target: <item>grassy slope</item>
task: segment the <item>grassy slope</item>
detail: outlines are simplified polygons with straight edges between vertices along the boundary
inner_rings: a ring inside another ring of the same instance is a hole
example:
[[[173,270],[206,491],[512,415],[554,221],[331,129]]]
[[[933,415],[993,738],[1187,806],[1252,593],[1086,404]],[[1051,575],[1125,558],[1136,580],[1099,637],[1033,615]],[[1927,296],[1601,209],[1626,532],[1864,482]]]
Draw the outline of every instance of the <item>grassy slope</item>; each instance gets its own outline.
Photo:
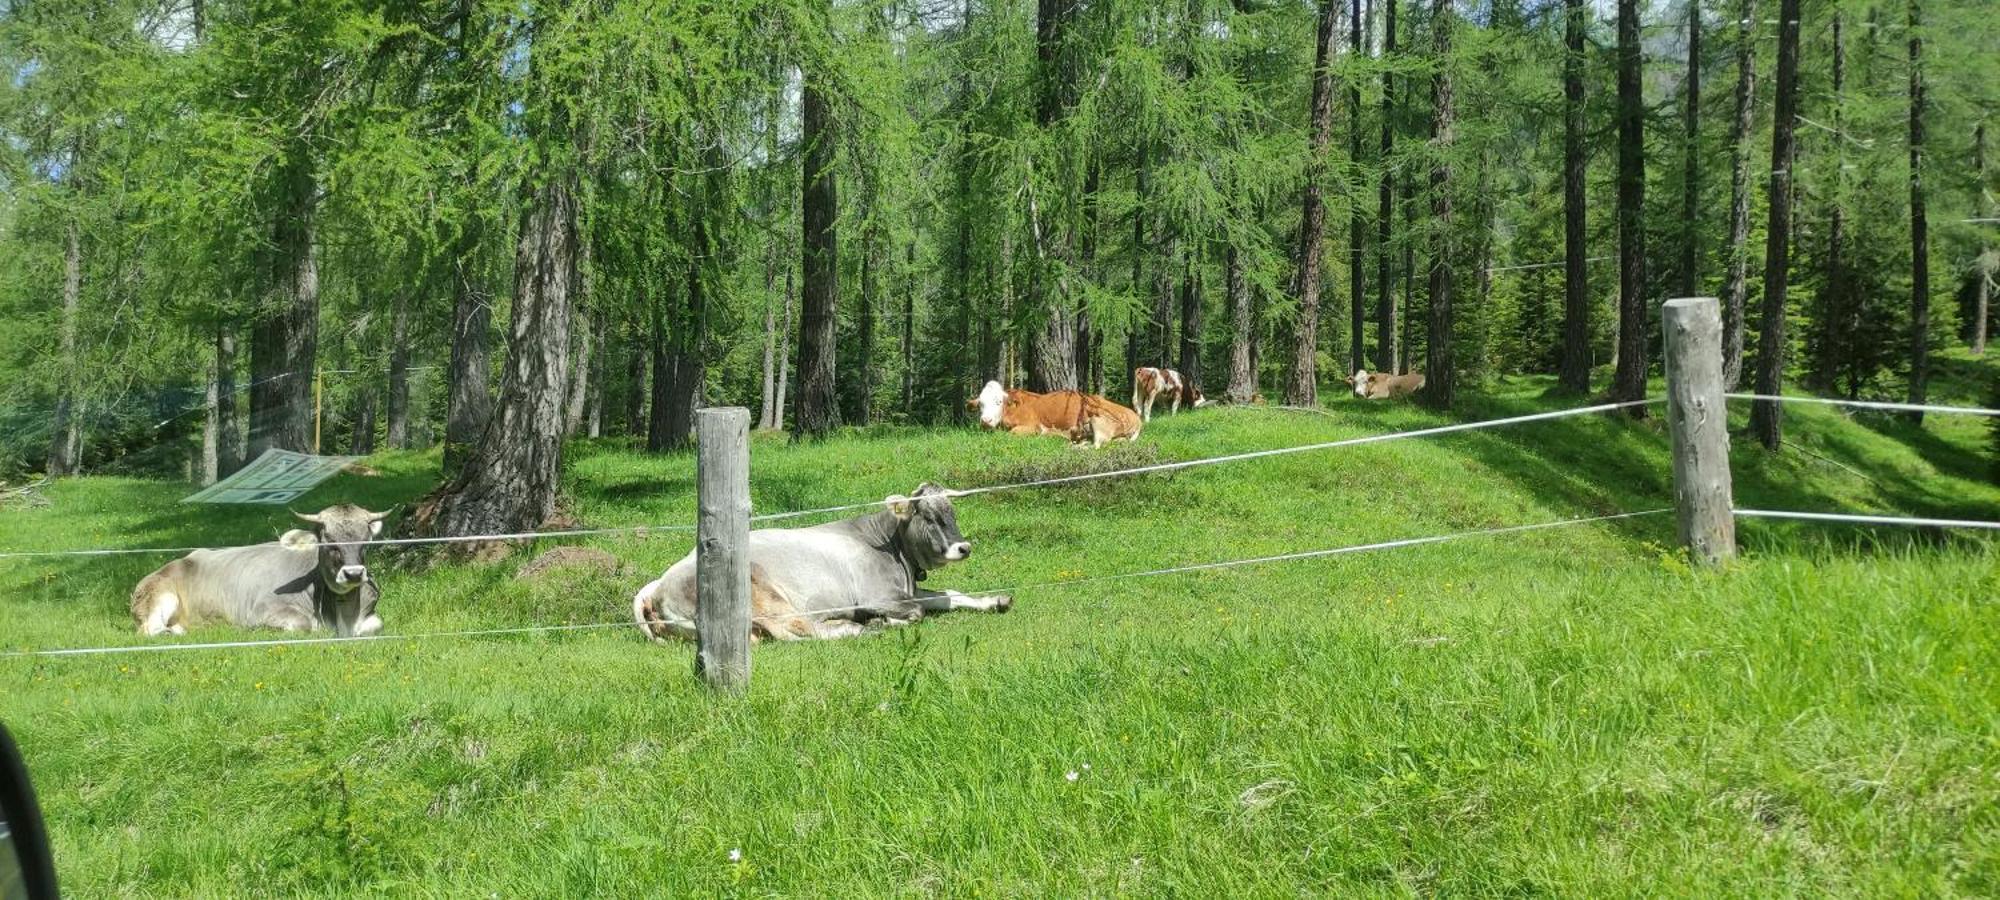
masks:
[[[1671,520],[1655,518],[1243,569],[1020,591],[1011,616],[956,615],[890,634],[836,643],[760,647],[750,697],[721,703],[696,688],[688,648],[645,646],[633,631],[51,660],[0,659],[0,713],[30,753],[74,893],[409,892],[576,896],[588,892],[1181,893],[1379,890],[1964,893],[2000,891],[1997,549],[1967,537],[1748,523],[1749,560],[1722,576],[1690,573],[1670,556]],[[1592,418],[1314,453],[1059,489],[965,499],[959,514],[978,552],[933,583],[973,589],[1663,506],[1668,476],[1659,426]],[[1736,454],[1743,506],[1889,510],[2000,519],[1976,425],[1942,419],[1926,430],[1814,408],[1792,415],[1797,451]],[[1048,442],[966,432],[879,429],[804,448],[761,438],[753,452],[753,495],[763,512],[907,492],[926,477],[962,487],[1075,471],[1104,461]],[[622,619],[635,587],[688,549],[685,535],[595,541],[635,565],[632,574],[515,579],[518,563],[386,573],[392,632]],[[84,478],[58,486],[53,510],[0,512],[0,546],[154,545],[267,539],[283,514],[179,506],[180,485]],[[129,643],[125,593],[158,560],[0,561],[5,648]],[[1228,408],[1156,423],[1119,464],[1303,443],[1440,422],[1418,409],[1337,403],[1330,416]],[[691,521],[691,462],[652,458],[606,443],[573,454],[574,505],[591,524]],[[341,478],[314,497],[386,505],[421,493],[433,458],[386,455],[383,478]],[[1556,407],[1525,380],[1478,401],[1477,418]]]

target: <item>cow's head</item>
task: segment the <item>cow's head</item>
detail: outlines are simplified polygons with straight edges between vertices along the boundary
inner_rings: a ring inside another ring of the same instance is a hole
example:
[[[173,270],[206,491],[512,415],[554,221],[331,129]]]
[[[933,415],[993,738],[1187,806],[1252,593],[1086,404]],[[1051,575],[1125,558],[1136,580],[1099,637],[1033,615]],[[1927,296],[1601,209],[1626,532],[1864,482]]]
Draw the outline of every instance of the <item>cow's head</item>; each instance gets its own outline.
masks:
[[[394,511],[376,513],[351,504],[339,504],[327,508],[316,514],[294,513],[297,518],[311,525],[318,545],[320,575],[329,589],[338,594],[348,594],[368,580],[368,572],[363,560],[364,543],[381,535],[384,519]]]
[[[1185,402],[1192,408],[1200,408],[1213,404],[1214,400],[1203,395],[1199,389],[1190,384],[1186,388]]]
[[[1369,384],[1371,376],[1365,369],[1358,369],[1353,375],[1345,379],[1352,385],[1355,396],[1365,398],[1369,396]]]
[[[898,521],[898,541],[905,555],[914,562],[920,572],[942,568],[947,563],[963,560],[969,556],[972,547],[959,531],[949,493],[938,485],[926,483],[919,486],[912,496],[893,495],[885,500],[890,511]]]
[[[1006,391],[997,380],[989,380],[977,396],[968,401],[968,408],[978,412],[980,424],[987,429],[999,428],[1002,423],[1008,396]]]

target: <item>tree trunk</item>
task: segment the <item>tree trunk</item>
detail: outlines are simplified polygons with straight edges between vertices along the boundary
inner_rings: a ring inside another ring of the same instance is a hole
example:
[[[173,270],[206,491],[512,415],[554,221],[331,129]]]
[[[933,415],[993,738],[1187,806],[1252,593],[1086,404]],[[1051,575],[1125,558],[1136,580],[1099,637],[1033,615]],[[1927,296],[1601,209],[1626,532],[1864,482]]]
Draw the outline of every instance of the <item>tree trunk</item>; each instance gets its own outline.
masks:
[[[1702,49],[1701,3],[1691,1],[1688,5],[1687,42],[1687,62],[1685,88],[1684,147],[1682,253],[1677,291],[1681,297],[1692,297],[1698,293],[1700,281],[1699,213],[1700,209],[1700,118]]]
[[[1770,209],[1767,231],[1765,279],[1757,357],[1756,392],[1765,395],[1781,394],[1786,351],[1786,296],[1788,285],[1792,193],[1791,189],[1799,59],[1800,0],[1781,0],[1772,157],[1768,192]],[[1776,451],[1781,441],[1782,408],[1778,401],[1755,401],[1749,427],[1765,448]]]
[[[375,396],[371,390],[362,389],[355,398],[356,410],[353,421],[353,428],[350,454],[357,456],[371,455],[375,449],[375,431],[376,409]]]
[[[648,431],[646,420],[648,363],[651,350],[650,332],[636,331],[628,336],[627,345],[631,348],[628,354],[625,381],[627,392],[625,399],[624,418],[626,433],[637,436],[645,436]],[[641,308],[646,308],[642,301]]]
[[[1454,139],[1454,96],[1450,65],[1452,16],[1451,0],[1433,0],[1431,27],[1436,70],[1432,76],[1433,113],[1431,139],[1434,159],[1430,175],[1432,227],[1432,258],[1429,276],[1429,317],[1426,340],[1426,388],[1420,396],[1433,405],[1449,409],[1455,402],[1457,370],[1453,344],[1455,321],[1453,306],[1454,282],[1449,244],[1453,205],[1449,157]]]
[[[1832,19],[1832,121],[1835,162],[1831,179],[1827,249],[1814,341],[1809,341],[1807,383],[1815,392],[1830,389],[1836,385],[1843,357],[1855,336],[1849,328],[1852,293],[1845,272],[1845,145],[1839,134],[1842,130],[1846,60],[1843,18],[1836,11]]]
[[[58,375],[58,388],[46,475],[60,477],[78,474],[80,468],[81,434],[78,398],[82,375],[78,347],[78,337],[82,282],[82,239],[80,224],[72,218],[65,227],[64,270],[60,335],[61,370]]]
[[[1249,287],[1236,244],[1232,241],[1225,247],[1225,273],[1232,328],[1230,376],[1226,393],[1227,400],[1233,404],[1249,403],[1256,390],[1255,376],[1251,362],[1251,348],[1253,336],[1253,320]]]
[[[1753,121],[1755,73],[1753,22],[1755,11],[1754,0],[1741,0],[1737,10],[1738,28],[1736,62],[1735,116],[1732,129],[1731,215],[1728,282],[1724,293],[1723,326],[1723,376],[1726,390],[1735,390],[1741,381],[1745,339],[1745,313],[1747,305],[1747,248],[1749,229],[1749,166]]]
[[[671,439],[670,411],[671,398],[676,391],[673,382],[675,363],[670,346],[669,317],[665,308],[671,301],[664,294],[654,297],[650,310],[650,403],[648,412],[647,449],[651,452],[661,452],[675,444]],[[685,435],[679,443],[685,445]]]
[[[271,448],[312,452],[314,413],[313,385],[316,365],[319,288],[314,252],[317,185],[304,149],[295,147],[280,177],[284,200],[275,222],[268,275],[271,295],[265,315],[252,327],[252,376],[248,458],[254,459]]]
[[[1367,223],[1364,203],[1354,202],[1351,206],[1349,238],[1350,318],[1349,324],[1350,350],[1347,371],[1351,373],[1366,367],[1365,344],[1365,309],[1366,303],[1364,279]],[[1350,118],[1349,141],[1349,164],[1359,166],[1363,144],[1361,79],[1353,78],[1348,81],[1347,107]],[[1349,12],[1349,57],[1358,60],[1363,54],[1363,17],[1361,0],[1351,0]]]
[[[1586,394],[1590,389],[1591,359],[1591,308],[1587,267],[1587,180],[1584,113],[1585,105],[1585,31],[1590,8],[1586,0],[1567,0],[1565,33],[1564,84],[1564,202],[1565,208],[1564,315],[1562,354],[1559,370],[1559,384],[1563,390]]]
[[[1181,321],[1178,368],[1188,384],[1200,391],[1203,385],[1201,366],[1202,304],[1200,254],[1191,250],[1184,259],[1184,270],[1181,294]]]
[[[207,396],[207,412],[204,430],[204,452],[201,484],[207,485],[233,474],[242,464],[242,437],[238,419],[235,377],[236,357],[236,338],[229,324],[218,324],[215,333],[213,372]]]
[[[1639,12],[1639,0],[1618,0],[1618,140],[1617,207],[1619,243],[1619,309],[1618,358],[1614,374],[1612,398],[1617,401],[1641,400],[1646,394],[1648,313],[1643,215],[1645,187],[1644,111]],[[1630,415],[1644,416],[1645,406],[1627,408]]]
[[[1027,360],[1030,388],[1036,391],[1075,390],[1078,385],[1078,335],[1074,307],[1051,273],[1049,255],[1066,261],[1070,228],[1053,225],[1054,235],[1044,235],[1033,187],[1029,185],[1030,223],[1035,242],[1035,265],[1030,282],[1034,315],[1041,320],[1041,332],[1033,337]],[[1050,134],[1063,114],[1067,90],[1067,76],[1061,49],[1070,27],[1070,20],[1080,4],[1073,0],[1038,0],[1036,8],[1036,34],[1037,72],[1035,106],[1036,125],[1043,134]],[[1053,255],[1045,243],[1055,243]]]
[[[1926,403],[1929,369],[1929,245],[1923,174],[1925,131],[1924,117],[1925,89],[1922,66],[1921,7],[1919,0],[1908,0],[1909,124],[1908,138],[1912,280],[1911,321],[1910,325],[1911,359],[1908,396],[1910,404]],[[1921,422],[1924,414],[1915,411],[1908,416],[1914,422]]]
[[[914,416],[914,393],[915,377],[914,340],[916,315],[915,308],[915,299],[918,292],[917,247],[913,240],[908,246],[907,260],[907,273],[910,283],[904,287],[901,345],[901,361],[902,369],[900,410],[906,420]]]
[[[400,450],[409,449],[412,445],[409,426],[409,338],[408,293],[398,290],[393,299],[391,327],[391,348],[388,373],[387,418],[385,439],[389,447]]]
[[[603,410],[605,395],[605,379],[610,370],[607,364],[610,354],[605,315],[600,312],[590,317],[590,326],[595,334],[594,372],[591,376],[585,404],[584,428],[587,438],[597,438],[602,436]]]
[[[1399,348],[1398,373],[1409,373],[1418,350],[1414,328],[1418,317],[1413,313],[1414,296],[1415,248],[1418,234],[1415,195],[1412,177],[1406,175],[1399,180],[1399,202],[1404,212],[1406,239],[1402,242],[1401,289],[1399,322],[1402,332]]]
[[[1294,285],[1299,305],[1294,331],[1293,358],[1284,398],[1288,405],[1317,407],[1317,335],[1326,208],[1323,194],[1332,124],[1332,95],[1331,58],[1339,6],[1335,0],[1320,0],[1310,110],[1310,141]]]
[[[1173,327],[1175,296],[1173,273],[1179,252],[1177,236],[1163,217],[1156,224],[1156,233],[1159,237],[1163,251],[1154,272],[1153,297],[1154,301],[1151,321],[1152,339],[1148,364],[1155,367],[1170,367],[1173,362]]]
[[[1147,145],[1142,141],[1137,150],[1138,159],[1134,176],[1134,203],[1132,213],[1132,259],[1131,292],[1139,296],[1145,283],[1145,264],[1149,249],[1146,239],[1146,231],[1150,160]],[[1129,378],[1143,363],[1151,363],[1141,339],[1142,324],[1135,321],[1129,323],[1127,329],[1127,343],[1124,375]]]
[[[1101,393],[1101,372],[1096,351],[1101,344],[1101,329],[1094,326],[1083,296],[1075,297],[1076,347],[1075,365],[1079,390],[1089,393]],[[1083,229],[1078,241],[1084,278],[1095,279],[1099,276],[1096,270],[1099,217],[1100,164],[1094,153],[1087,168],[1082,201],[1084,206]]]
[[[803,93],[803,284],[799,357],[801,388],[794,430],[794,438],[819,438],[828,435],[838,424],[835,334],[838,288],[836,175],[832,169],[836,146],[824,72],[807,72]]]
[[[854,412],[854,424],[867,425],[874,419],[873,409],[876,308],[879,269],[878,258],[880,240],[871,226],[864,231],[862,252],[857,330],[858,358],[855,369],[860,382]]]
[[[595,333],[590,324],[595,314],[587,310],[578,310],[572,326],[572,351],[566,387],[566,398],[564,406],[564,432],[566,436],[575,436],[582,431],[586,404],[592,376]],[[578,303],[589,303],[589,279],[580,267],[578,294]],[[587,251],[582,254],[588,258]]]
[[[1982,241],[1979,256],[1974,265],[1975,285],[1975,304],[1970,344],[1972,355],[1983,355],[1986,348],[1995,262],[1995,250]],[[1988,192],[1986,177],[1986,130],[1984,121],[1975,126],[1974,153],[1975,188],[1973,193],[1976,217],[1992,218],[1987,200]]]
[[[1377,230],[1378,293],[1376,371],[1396,372],[1398,364],[1398,334],[1392,272],[1392,222],[1394,207],[1394,170],[1391,159],[1394,148],[1396,104],[1395,77],[1391,68],[1385,66],[1382,78],[1383,97],[1381,111],[1379,204],[1376,224]],[[1382,0],[1385,16],[1383,57],[1385,61],[1396,54],[1397,7],[1399,0]]]
[[[792,366],[791,348],[780,346],[777,382],[773,399],[773,429],[784,430],[788,403],[789,378]],[[789,266],[786,271],[780,331],[781,340],[788,340],[793,328],[797,303],[797,283],[793,272]]]
[[[475,213],[465,224],[451,256],[454,300],[443,463],[446,474],[455,474],[480,440],[494,409],[490,387],[490,356],[492,321],[491,298],[480,283],[481,276],[477,257],[484,230]]]
[[[573,294],[577,271],[577,187],[574,172],[550,173],[534,191],[522,213],[507,359],[495,416],[457,478],[440,494],[430,529],[439,535],[458,536],[531,530],[548,521],[555,511],[563,443],[563,421]]]

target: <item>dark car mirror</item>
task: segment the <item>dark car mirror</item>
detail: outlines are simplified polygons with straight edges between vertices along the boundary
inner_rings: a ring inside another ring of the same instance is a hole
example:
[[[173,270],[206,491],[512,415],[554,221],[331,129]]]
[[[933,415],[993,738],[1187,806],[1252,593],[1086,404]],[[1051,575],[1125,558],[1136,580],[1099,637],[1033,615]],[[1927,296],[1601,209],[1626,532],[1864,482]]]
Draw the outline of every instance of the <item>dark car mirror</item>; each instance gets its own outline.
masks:
[[[40,900],[58,897],[52,858],[45,828],[22,757],[10,734],[0,725],[0,900]]]

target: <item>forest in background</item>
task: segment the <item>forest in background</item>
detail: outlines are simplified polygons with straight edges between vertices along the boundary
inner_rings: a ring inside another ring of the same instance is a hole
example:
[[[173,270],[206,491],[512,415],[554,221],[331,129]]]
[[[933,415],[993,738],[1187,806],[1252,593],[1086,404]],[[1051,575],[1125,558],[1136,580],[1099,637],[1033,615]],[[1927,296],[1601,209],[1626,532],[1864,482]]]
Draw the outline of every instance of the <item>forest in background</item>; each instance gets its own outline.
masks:
[[[131,471],[213,479],[268,448],[353,452],[444,444],[447,482],[423,527],[444,532],[532,527],[551,516],[565,437],[635,435],[656,451],[684,447],[695,407],[749,405],[763,426],[817,436],[843,424],[957,422],[980,382],[1125,394],[1133,365],[1171,364],[1215,396],[1311,404],[1353,368],[1426,371],[1433,405],[1503,375],[1556,372],[1565,390],[1634,399],[1658,370],[1658,302],[1689,293],[1724,297],[1733,377],[1746,387],[1923,400],[1932,352],[1961,343],[1983,351],[2000,238],[1985,126],[2000,98],[2000,31],[1986,2],[1735,0],[1259,0],[1115,3],[1051,0],[502,2],[483,0],[0,0],[0,472]],[[1751,428],[1768,447],[1780,442],[1776,405],[1760,405]]]

